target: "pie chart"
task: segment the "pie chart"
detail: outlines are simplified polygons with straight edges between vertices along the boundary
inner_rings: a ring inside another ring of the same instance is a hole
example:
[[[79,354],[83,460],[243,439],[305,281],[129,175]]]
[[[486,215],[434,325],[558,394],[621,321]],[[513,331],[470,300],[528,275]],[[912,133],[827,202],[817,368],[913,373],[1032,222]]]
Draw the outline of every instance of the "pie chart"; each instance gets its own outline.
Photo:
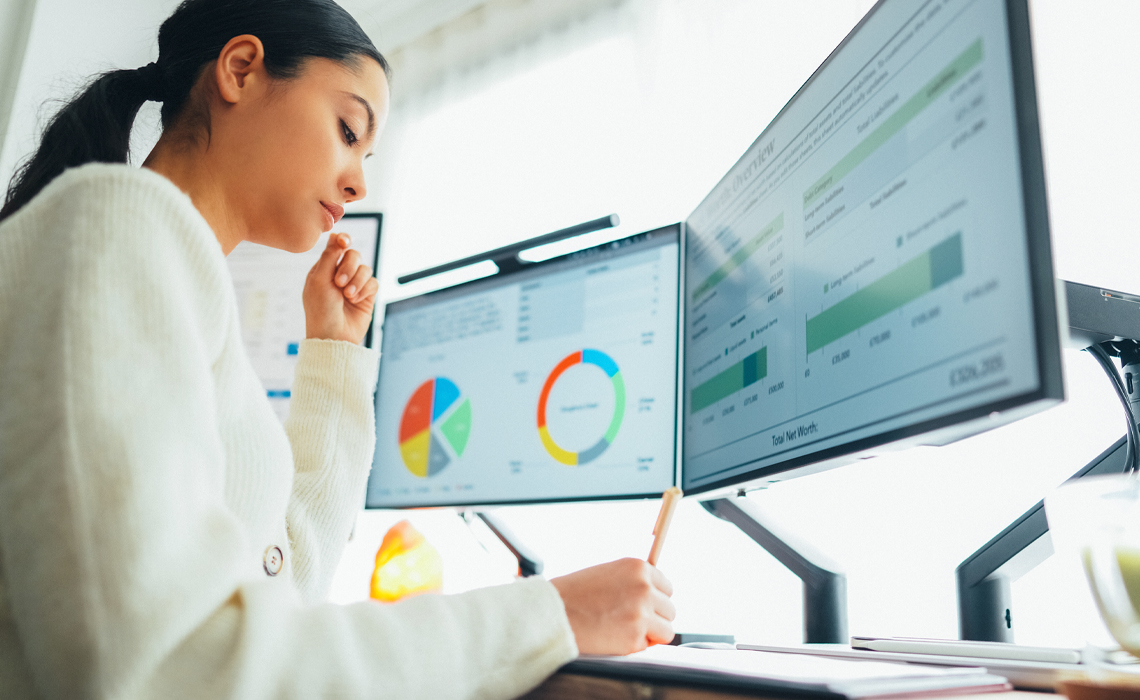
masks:
[[[537,425],[541,441],[548,454],[560,463],[570,466],[583,465],[599,457],[615,440],[623,419],[626,399],[624,380],[618,366],[610,356],[596,349],[583,349],[570,354],[561,360],[549,374],[541,391],[537,412]],[[613,412],[607,428],[598,441],[587,448],[579,451],[572,451],[558,444],[551,435],[547,420],[547,410],[553,388],[563,374],[577,365],[589,365],[601,370],[608,379],[613,391],[614,401]]]
[[[469,399],[463,396],[455,383],[445,377],[435,377],[421,384],[412,394],[405,406],[399,428],[399,443],[402,461],[409,472],[415,476],[425,478],[438,474],[454,460],[462,457],[470,435],[472,413]]]

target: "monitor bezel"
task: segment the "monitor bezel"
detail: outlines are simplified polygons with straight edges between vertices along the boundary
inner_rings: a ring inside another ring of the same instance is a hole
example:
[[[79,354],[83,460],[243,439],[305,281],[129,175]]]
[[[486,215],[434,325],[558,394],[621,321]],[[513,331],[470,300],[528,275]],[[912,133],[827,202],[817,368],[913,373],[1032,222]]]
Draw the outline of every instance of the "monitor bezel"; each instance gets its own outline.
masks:
[[[384,320],[381,324],[381,365],[383,361],[383,329],[391,309],[413,300],[420,300],[485,284],[494,280],[501,280],[522,273],[588,257],[609,250],[613,250],[615,245],[631,244],[647,237],[670,235],[677,246],[678,284],[674,301],[677,321],[674,348],[674,358],[672,474],[670,485],[676,485],[680,479],[679,459],[680,451],[679,441],[681,360],[680,346],[682,301],[681,296],[684,268],[683,223],[673,223],[534,263],[527,263],[518,268],[388,302],[384,306]],[[427,503],[400,505],[376,505],[369,501],[366,486],[365,510],[448,509],[466,509],[515,505],[528,505],[558,503],[641,500],[661,497],[658,491],[649,492],[593,496],[492,500],[475,500],[458,503]],[[373,400],[374,408],[379,397],[381,375],[378,371],[376,391]],[[378,442],[380,414],[377,409],[374,417]]]
[[[352,219],[371,218],[377,220],[377,234],[376,243],[372,258],[370,262],[374,276],[379,268],[380,253],[383,229],[383,214],[379,212],[346,212],[340,219]],[[372,340],[376,324],[375,317],[368,326],[363,343],[364,347],[372,347]]]
[[[739,492],[759,488],[775,482],[831,469],[882,453],[919,445],[944,445],[1023,418],[1065,400],[1061,352],[1061,336],[1056,283],[1052,261],[1052,251],[1033,62],[1028,0],[1004,0],[1009,43],[1015,122],[1022,188],[1023,210],[1037,356],[1038,389],[804,455],[697,486],[686,485],[684,469],[683,427],[680,433],[682,442],[680,482],[688,495]],[[768,131],[883,5],[896,0],[879,0],[811,75],[744,153],[766,137]],[[683,422],[688,419],[682,408],[684,392],[678,402]],[[688,389],[683,376],[682,393]]]

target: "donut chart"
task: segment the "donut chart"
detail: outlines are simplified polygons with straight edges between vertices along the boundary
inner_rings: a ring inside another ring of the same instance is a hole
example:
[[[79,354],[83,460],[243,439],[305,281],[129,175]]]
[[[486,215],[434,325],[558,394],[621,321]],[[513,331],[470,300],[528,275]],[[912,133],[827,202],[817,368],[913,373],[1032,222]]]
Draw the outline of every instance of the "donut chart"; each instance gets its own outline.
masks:
[[[437,377],[422,383],[412,394],[405,405],[399,428],[399,442],[401,457],[405,467],[414,476],[425,478],[438,474],[454,460],[462,456],[470,435],[472,413],[469,399],[462,397],[459,389],[449,378]]]
[[[563,358],[548,375],[540,395],[537,412],[537,426],[542,443],[548,453],[558,462],[571,466],[583,465],[599,457],[612,443],[616,437],[623,419],[625,406],[625,385],[619,368],[610,356],[598,350],[590,349],[582,349]],[[611,381],[615,397],[614,412],[607,430],[598,442],[586,449],[579,452],[572,452],[558,445],[551,436],[547,425],[546,410],[551,390],[562,374],[572,367],[579,364],[593,365],[604,371]]]

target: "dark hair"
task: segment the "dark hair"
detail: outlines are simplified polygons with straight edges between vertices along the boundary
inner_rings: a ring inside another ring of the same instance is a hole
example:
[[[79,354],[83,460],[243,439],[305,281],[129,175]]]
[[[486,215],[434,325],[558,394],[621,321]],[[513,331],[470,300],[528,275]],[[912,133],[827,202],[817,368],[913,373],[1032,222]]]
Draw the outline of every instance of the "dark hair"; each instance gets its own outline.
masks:
[[[159,60],[137,70],[115,70],[100,75],[51,119],[35,152],[16,169],[0,212],[0,222],[19,209],[66,169],[91,162],[127,163],[131,126],[141,105],[149,100],[162,102],[161,117],[164,129],[170,127],[182,111],[204,66],[215,60],[226,43],[235,36],[250,34],[259,38],[264,46],[266,71],[274,78],[287,79],[298,76],[306,58],[321,57],[352,65],[363,57],[374,59],[388,74],[389,65],[351,15],[332,0],[185,0],[161,26],[158,38]]]

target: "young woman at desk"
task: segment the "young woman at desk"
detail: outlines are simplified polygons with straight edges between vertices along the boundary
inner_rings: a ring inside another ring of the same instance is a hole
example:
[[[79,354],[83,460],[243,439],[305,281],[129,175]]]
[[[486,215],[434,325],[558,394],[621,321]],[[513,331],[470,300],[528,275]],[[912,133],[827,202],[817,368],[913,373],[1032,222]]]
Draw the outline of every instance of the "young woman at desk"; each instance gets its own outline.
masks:
[[[0,214],[0,698],[141,697],[509,697],[526,691],[580,652],[627,653],[672,638],[670,585],[656,569],[636,560],[613,562],[549,581],[534,579],[457,596],[424,596],[397,605],[322,603],[360,503],[375,441],[371,397],[379,356],[360,344],[372,314],[377,286],[370,269],[334,234],[307,280],[304,297],[308,339],[301,346],[289,422],[281,428],[243,351],[234,293],[223,257],[243,239],[291,251],[306,251],[334,226],[345,205],[366,195],[362,168],[388,113],[387,64],[353,19],[331,0],[186,0],[161,27],[157,63],[102,75],[51,121],[39,148],[15,175]],[[164,133],[140,169],[126,165],[131,122],[145,100],[161,101]]]

